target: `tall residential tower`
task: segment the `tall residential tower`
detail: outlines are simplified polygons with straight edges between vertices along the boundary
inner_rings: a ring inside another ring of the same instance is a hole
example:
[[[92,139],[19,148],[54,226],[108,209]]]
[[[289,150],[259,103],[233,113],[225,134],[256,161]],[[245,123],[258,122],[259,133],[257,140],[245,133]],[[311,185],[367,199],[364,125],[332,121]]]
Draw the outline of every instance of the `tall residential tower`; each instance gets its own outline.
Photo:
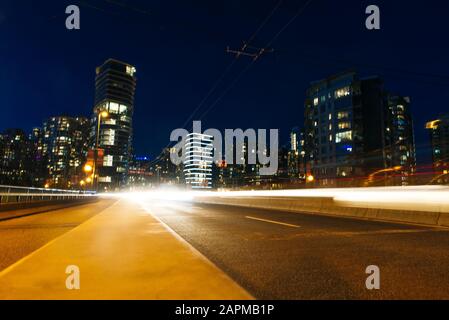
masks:
[[[308,175],[314,177],[316,182],[320,186],[363,186],[386,185],[408,185],[415,170],[415,149],[413,131],[413,123],[409,108],[410,98],[391,95],[385,91],[383,81],[379,77],[361,78],[354,72],[347,72],[313,83],[307,92],[307,98],[305,104],[305,147],[309,169]]]
[[[127,181],[129,165],[131,160],[133,128],[132,127],[132,119],[134,108],[134,97],[136,85],[136,68],[130,64],[113,59],[109,59],[102,65],[96,69],[96,87],[94,113],[92,121],[91,144],[92,148],[96,150],[102,150],[100,159],[97,159],[96,172],[98,187],[99,191],[117,190],[125,185]]]
[[[436,177],[435,182],[447,184],[449,183],[449,114],[442,114],[438,119],[431,121],[426,124],[426,129],[429,130],[432,148],[433,167]]]

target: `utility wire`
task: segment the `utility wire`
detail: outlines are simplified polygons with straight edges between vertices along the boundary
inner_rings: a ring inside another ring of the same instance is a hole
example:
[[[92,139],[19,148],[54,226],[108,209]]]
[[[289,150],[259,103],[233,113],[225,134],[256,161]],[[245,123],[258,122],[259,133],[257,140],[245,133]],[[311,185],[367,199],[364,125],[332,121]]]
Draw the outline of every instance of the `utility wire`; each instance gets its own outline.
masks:
[[[221,82],[229,72],[237,61],[237,56],[232,61],[227,67],[220,77],[217,80],[209,91],[200,103],[194,110],[188,118],[182,127],[183,129],[188,124],[205,103],[207,100],[213,93]],[[259,33],[272,17],[281,5],[283,2],[283,0],[280,0],[251,36],[248,41],[248,45],[254,40],[258,33]],[[226,93],[230,90],[226,89]],[[240,77],[240,73],[237,77],[238,78]]]
[[[226,76],[230,71],[237,61],[237,57],[235,57],[231,62],[225,69],[219,78],[215,82],[211,88],[205,96],[183,124],[181,128],[185,128],[195,115],[203,106],[209,98],[215,91]],[[280,0],[251,36],[248,41],[248,43],[252,42],[258,34],[268,22],[279,8],[283,2],[283,0]],[[246,67],[234,80],[231,85],[226,88],[224,93],[220,96],[219,100],[216,100],[213,104],[214,107],[229,91],[236,84],[243,74],[247,72],[254,62],[254,61]],[[165,149],[171,145],[171,141],[162,151],[155,160],[151,161],[149,165],[151,165],[158,162]],[[210,107],[204,112],[208,113],[211,109]]]
[[[268,43],[264,48],[269,48],[284,31],[300,16],[311,3],[314,0],[308,0],[304,5],[300,7],[296,14],[282,27]],[[200,118],[201,119],[207,115],[221,100],[237,83],[240,78],[254,65],[255,60],[253,60],[237,77],[231,84],[231,85],[226,88],[224,94],[220,95],[208,109],[204,112]]]

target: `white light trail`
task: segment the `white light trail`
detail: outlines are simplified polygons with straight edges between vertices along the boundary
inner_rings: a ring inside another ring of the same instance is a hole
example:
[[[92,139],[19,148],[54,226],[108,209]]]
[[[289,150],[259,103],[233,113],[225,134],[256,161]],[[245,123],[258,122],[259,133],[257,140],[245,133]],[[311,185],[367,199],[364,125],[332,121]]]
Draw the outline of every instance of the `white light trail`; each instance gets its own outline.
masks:
[[[244,198],[267,197],[273,198],[277,197],[298,198],[331,198],[335,201],[345,206],[375,208],[396,209],[420,211],[428,211],[449,212],[449,187],[443,186],[414,186],[410,187],[387,187],[365,188],[313,189],[287,190],[255,191],[195,191],[171,190],[160,190],[144,192],[134,192],[117,194],[113,194],[113,196],[124,198],[137,201],[160,200],[166,202],[195,202],[196,199],[208,197],[217,197]],[[111,196],[111,194],[106,194],[106,196]]]

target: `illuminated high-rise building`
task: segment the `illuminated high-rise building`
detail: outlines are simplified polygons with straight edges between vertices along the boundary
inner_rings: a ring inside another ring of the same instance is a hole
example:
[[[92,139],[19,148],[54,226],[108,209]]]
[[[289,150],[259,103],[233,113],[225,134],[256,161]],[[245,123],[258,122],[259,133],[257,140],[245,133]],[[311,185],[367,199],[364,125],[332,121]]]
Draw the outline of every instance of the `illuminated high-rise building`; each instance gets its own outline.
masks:
[[[103,150],[101,159],[97,158],[97,164],[98,189],[101,191],[116,190],[126,185],[127,181],[129,166],[131,159],[133,130],[132,121],[134,106],[134,97],[136,85],[136,68],[130,64],[113,59],[109,59],[96,70],[96,85],[94,114],[92,119],[91,148]]]
[[[9,185],[29,186],[31,183],[32,160],[30,156],[30,145],[28,137],[22,129],[8,129],[0,135],[0,184]]]
[[[304,160],[305,156],[304,145],[304,132],[297,127],[296,127],[291,130],[290,135],[290,148],[288,154],[288,175],[292,180],[292,182],[299,182],[298,179],[302,181],[305,177],[305,164]]]
[[[187,135],[185,143],[184,170],[184,175],[187,186],[193,189],[208,189],[212,188],[212,175],[213,153],[213,147],[212,136],[196,133]]]
[[[429,130],[432,148],[433,167],[436,177],[433,181],[440,183],[449,183],[449,114],[442,114],[438,119],[431,121],[426,124],[426,129]]]
[[[44,122],[42,133],[42,141],[37,144],[41,144],[39,153],[39,157],[43,158],[47,166],[47,182],[51,187],[64,188],[78,187],[80,181],[83,177],[83,166],[86,161],[88,146],[88,140],[90,127],[90,123],[87,118],[81,117],[76,118],[63,116],[61,117],[53,117]]]
[[[409,185],[415,169],[415,149],[413,131],[413,123],[410,111],[410,98],[390,95],[384,88],[383,80],[378,77],[361,78],[354,72],[346,72],[320,81],[314,82],[308,90],[305,105],[305,147],[307,166],[307,174],[318,186],[362,186],[385,185]]]

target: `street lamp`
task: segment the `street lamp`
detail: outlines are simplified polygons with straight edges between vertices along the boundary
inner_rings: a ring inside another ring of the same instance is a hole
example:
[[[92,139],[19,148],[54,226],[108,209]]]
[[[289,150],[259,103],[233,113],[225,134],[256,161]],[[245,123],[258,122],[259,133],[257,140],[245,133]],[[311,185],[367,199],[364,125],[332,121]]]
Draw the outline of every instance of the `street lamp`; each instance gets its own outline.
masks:
[[[84,172],[86,173],[90,173],[94,170],[93,169],[92,165],[88,164],[87,163],[84,167]]]
[[[110,115],[109,114],[108,112],[104,110],[102,111],[98,110],[97,126],[96,139],[94,154],[94,163],[92,169],[92,173],[94,190],[97,191],[98,187],[97,162],[98,160],[99,140],[101,123],[102,118],[106,118]]]

